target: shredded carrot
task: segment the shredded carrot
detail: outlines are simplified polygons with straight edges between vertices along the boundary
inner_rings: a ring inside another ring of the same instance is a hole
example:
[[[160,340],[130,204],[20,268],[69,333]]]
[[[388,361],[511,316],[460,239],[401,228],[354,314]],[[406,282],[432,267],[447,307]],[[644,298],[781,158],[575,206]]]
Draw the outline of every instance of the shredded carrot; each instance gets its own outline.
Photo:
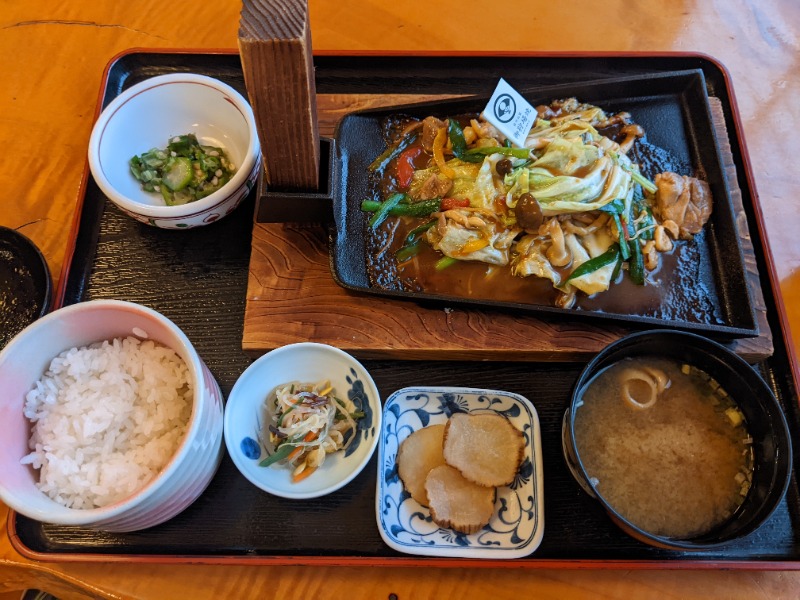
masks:
[[[451,179],[455,178],[455,171],[446,164],[443,155],[443,149],[447,139],[446,128],[442,127],[438,131],[434,139],[433,145],[432,147],[434,160],[439,169],[442,174]]]
[[[303,480],[309,476],[315,471],[316,471],[317,467],[306,467],[303,471],[296,475],[293,475],[292,480],[295,483],[299,482]]]
[[[305,447],[301,446],[298,446],[289,453],[286,458],[287,461],[292,461],[304,451]],[[314,440],[318,437],[318,432],[308,432],[303,439],[304,442],[309,442]]]

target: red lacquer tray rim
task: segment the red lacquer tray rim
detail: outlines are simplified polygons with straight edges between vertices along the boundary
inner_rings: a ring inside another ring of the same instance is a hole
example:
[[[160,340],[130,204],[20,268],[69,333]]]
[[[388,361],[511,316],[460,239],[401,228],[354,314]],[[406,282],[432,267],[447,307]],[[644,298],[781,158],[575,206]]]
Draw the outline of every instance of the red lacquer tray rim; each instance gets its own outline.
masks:
[[[35,551],[25,545],[16,531],[16,511],[8,510],[7,531],[12,547],[22,556],[31,560],[54,563],[104,562],[109,563],[293,566],[337,566],[540,569],[679,570],[710,570],[723,569],[779,571],[800,570],[800,561],[734,560],[694,560],[690,558],[639,561],[598,559],[546,559],[526,558],[510,560],[463,559],[457,558],[329,556],[177,555],[153,554],[49,553]],[[489,57],[540,58],[669,58],[699,59],[713,64],[722,74],[731,108],[734,134],[741,152],[745,178],[750,194],[761,246],[774,299],[795,389],[800,380],[797,355],[791,342],[791,332],[767,233],[747,147],[742,131],[743,127],[729,71],[720,61],[708,54],[697,52],[605,51],[591,52],[569,51],[550,52],[534,51],[391,51],[353,50],[343,51],[315,50],[313,55],[323,57]],[[112,57],[104,69],[94,113],[93,122],[99,117],[111,69],[117,61],[132,54],[237,55],[239,50],[231,48],[155,48],[137,47],[124,50]],[[84,165],[79,191],[79,199],[70,229],[69,239],[54,299],[54,309],[63,306],[70,267],[74,254],[89,177],[88,158]]]

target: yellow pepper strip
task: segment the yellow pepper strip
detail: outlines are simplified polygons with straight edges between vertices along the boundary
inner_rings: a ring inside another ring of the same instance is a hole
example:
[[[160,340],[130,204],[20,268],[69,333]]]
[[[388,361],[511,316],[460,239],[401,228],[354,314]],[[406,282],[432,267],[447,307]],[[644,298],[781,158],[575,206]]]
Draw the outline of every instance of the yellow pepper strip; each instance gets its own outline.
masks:
[[[454,179],[455,175],[455,171],[446,164],[443,154],[443,149],[447,139],[447,135],[446,128],[442,127],[438,131],[434,139],[432,148],[434,160],[439,169],[442,174],[451,179]]]
[[[470,254],[488,246],[490,242],[484,238],[470,239],[461,249],[459,253],[463,255]]]

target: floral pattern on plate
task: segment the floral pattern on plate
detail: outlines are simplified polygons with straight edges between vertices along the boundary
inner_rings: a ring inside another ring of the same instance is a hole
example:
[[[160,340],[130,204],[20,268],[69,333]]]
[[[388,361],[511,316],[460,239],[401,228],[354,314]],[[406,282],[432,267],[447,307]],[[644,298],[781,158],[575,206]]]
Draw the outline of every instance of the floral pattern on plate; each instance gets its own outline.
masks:
[[[541,446],[538,417],[532,404],[520,395],[501,391],[446,387],[409,387],[395,392],[385,403],[379,443],[376,515],[381,536],[388,545],[401,552],[422,555],[481,558],[514,558],[528,555],[536,549],[541,541],[544,529]],[[494,514],[488,525],[476,533],[467,535],[438,526],[432,521],[429,510],[413,500],[404,488],[397,471],[396,458],[400,444],[411,433],[426,426],[444,423],[456,412],[474,413],[495,412],[508,418],[524,435],[526,442],[525,455],[515,478],[511,485],[498,488]]]

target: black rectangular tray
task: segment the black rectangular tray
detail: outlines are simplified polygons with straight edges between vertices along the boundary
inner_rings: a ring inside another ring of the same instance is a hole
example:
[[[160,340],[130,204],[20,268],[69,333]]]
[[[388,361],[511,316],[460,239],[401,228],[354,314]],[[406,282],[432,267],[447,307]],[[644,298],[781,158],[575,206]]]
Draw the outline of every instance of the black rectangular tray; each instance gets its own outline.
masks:
[[[206,492],[183,513],[156,528],[123,534],[44,524],[12,513],[9,519],[10,536],[16,548],[26,556],[47,561],[130,561],[274,564],[465,565],[465,560],[406,556],[393,551],[381,541],[375,518],[376,457],[353,482],[327,497],[297,502],[268,495],[250,484],[226,457]],[[207,227],[183,231],[164,231],[135,222],[115,208],[88,178],[75,250],[63,290],[64,305],[97,298],[117,298],[141,303],[162,312],[184,330],[227,394],[251,360],[241,349],[255,193],[233,214]],[[508,561],[470,561],[471,565],[543,567],[776,568],[800,568],[800,490],[794,473],[785,499],[767,523],[750,537],[715,551],[697,554],[659,550],[634,541],[615,527],[598,504],[587,497],[571,477],[561,456],[560,422],[582,363],[407,362],[396,361],[365,361],[383,397],[406,385],[451,385],[505,389],[531,398],[540,417],[544,465],[545,531],[542,544],[530,557]],[[709,94],[722,99],[729,131],[734,132],[735,116],[723,70],[707,58],[679,55],[655,57],[502,56],[496,57],[316,56],[317,93],[357,92],[378,94],[393,89],[424,93],[469,93],[478,84],[503,76],[522,85],[697,68],[703,70]],[[776,349],[774,356],[756,366],[773,389],[786,412],[797,457],[800,446],[800,418],[790,358],[780,320],[780,307],[768,277],[769,269],[739,141],[731,139],[734,154]],[[219,78],[245,92],[238,54],[134,52],[120,56],[110,67],[102,99],[103,106],[125,88],[147,77],[170,72],[195,72]]]
[[[449,116],[482,112],[495,82],[486,82],[475,91],[485,94],[469,98],[360,111],[346,115],[339,123],[335,137],[340,176],[334,191],[333,204],[336,232],[331,248],[333,274],[339,284],[353,291],[424,301],[437,301],[526,311],[589,321],[688,330],[726,338],[756,336],[758,329],[745,277],[745,266],[736,226],[736,219],[715,135],[702,70],[659,72],[519,90],[532,106],[547,105],[554,99],[576,97],[582,102],[598,105],[610,114],[626,111],[631,113],[635,122],[644,128],[647,141],[669,156],[674,168],[687,175],[701,173],[710,186],[714,200],[714,209],[705,231],[691,242],[698,254],[692,261],[694,270],[688,278],[692,283],[664,281],[661,304],[633,314],[614,306],[623,298],[628,302],[631,294],[650,295],[644,290],[614,286],[602,295],[602,301],[609,302],[603,309],[579,308],[566,309],[533,302],[515,302],[486,298],[461,297],[455,294],[390,289],[376,285],[371,280],[367,263],[368,214],[360,209],[362,199],[375,196],[377,183],[367,167],[385,148],[384,123],[390,117],[400,115],[422,119],[429,115],[444,119]]]

